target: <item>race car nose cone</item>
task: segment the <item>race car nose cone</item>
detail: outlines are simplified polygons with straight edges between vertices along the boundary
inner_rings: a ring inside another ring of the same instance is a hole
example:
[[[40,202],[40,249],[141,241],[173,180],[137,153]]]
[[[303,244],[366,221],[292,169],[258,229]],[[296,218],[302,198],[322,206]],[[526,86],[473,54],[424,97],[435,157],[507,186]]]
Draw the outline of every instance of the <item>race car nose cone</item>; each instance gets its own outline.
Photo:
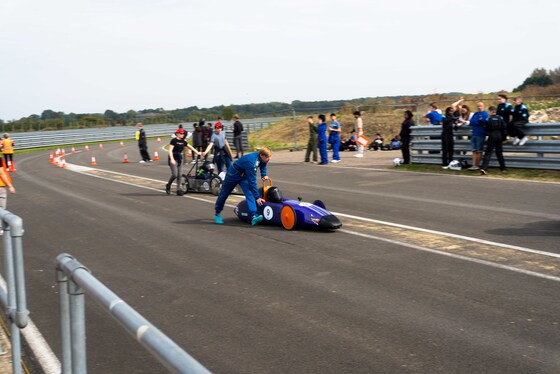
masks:
[[[332,215],[328,215],[321,218],[319,222],[319,227],[322,229],[327,229],[329,230],[338,229],[342,227],[342,223],[340,221],[336,216]]]

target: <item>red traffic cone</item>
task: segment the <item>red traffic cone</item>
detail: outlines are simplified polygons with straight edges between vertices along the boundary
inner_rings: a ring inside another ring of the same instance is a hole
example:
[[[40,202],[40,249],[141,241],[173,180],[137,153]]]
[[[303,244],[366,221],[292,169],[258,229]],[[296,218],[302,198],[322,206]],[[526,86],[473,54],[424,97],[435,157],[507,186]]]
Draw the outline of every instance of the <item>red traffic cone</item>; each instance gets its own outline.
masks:
[[[87,144],[85,147],[85,151],[89,151],[89,147]]]
[[[123,163],[129,163],[128,156],[127,158],[127,153],[124,153],[123,159]]]
[[[157,151],[154,152],[154,156],[153,160],[158,161],[160,160],[159,156]]]
[[[97,166],[96,160],[94,155],[92,155],[91,162],[91,166]]]
[[[76,147],[72,146],[71,151],[72,154],[75,154],[76,152],[75,148]]]
[[[120,145],[120,147],[124,147],[124,144],[121,140]]]
[[[66,162],[64,157],[62,157],[60,165],[60,167],[65,168],[67,167]]]
[[[55,155],[56,157],[60,156],[61,152],[59,147],[58,149],[57,147]]]
[[[54,156],[52,150],[50,153],[49,159],[49,163],[54,164]]]
[[[99,144],[99,150],[103,150],[104,149],[103,144]]]
[[[157,142],[160,143],[161,143],[161,138],[159,137],[157,137]]]

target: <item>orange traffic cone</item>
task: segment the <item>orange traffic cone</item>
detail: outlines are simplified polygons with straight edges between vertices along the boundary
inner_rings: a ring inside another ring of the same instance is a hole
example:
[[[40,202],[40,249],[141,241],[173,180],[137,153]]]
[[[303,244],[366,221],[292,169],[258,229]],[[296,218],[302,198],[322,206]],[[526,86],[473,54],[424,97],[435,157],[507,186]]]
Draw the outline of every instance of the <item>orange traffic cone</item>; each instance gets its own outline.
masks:
[[[85,147],[85,151],[89,151],[89,147],[87,144]]]
[[[128,156],[127,158],[127,153],[124,153],[123,159],[123,163],[129,163]]]
[[[56,157],[60,156],[61,150],[60,152],[60,148],[57,148],[55,155]]]
[[[8,160],[8,164],[7,167],[10,172],[16,172],[16,170],[14,166],[14,163],[12,161]]]
[[[92,155],[91,162],[91,166],[97,166],[96,160],[94,155]]]
[[[159,143],[161,143],[161,139],[159,136],[157,139],[158,144]]]
[[[62,149],[61,152],[61,156],[64,157],[65,155],[65,149]]]
[[[76,147],[72,146],[71,151],[72,154],[75,154],[76,152],[75,148]]]
[[[49,158],[49,162],[52,164],[54,164],[54,156],[52,151],[51,150]]]
[[[157,151],[154,152],[154,156],[153,160],[158,161],[160,160],[159,156]]]
[[[64,157],[62,157],[60,165],[60,167],[65,168],[66,168],[67,164],[66,166],[66,162]]]
[[[124,144],[121,140],[120,145],[120,147],[124,147]]]
[[[99,144],[99,149],[101,150],[105,149],[103,147],[103,144]]]

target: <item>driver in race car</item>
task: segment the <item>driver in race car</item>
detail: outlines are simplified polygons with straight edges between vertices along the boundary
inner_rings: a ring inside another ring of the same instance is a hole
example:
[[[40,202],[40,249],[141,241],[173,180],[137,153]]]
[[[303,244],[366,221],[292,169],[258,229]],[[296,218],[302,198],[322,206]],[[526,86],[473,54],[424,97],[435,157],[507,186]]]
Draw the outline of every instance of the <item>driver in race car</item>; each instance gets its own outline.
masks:
[[[215,222],[218,224],[224,224],[221,214],[227,199],[235,187],[239,184],[245,196],[248,205],[249,213],[252,217],[251,224],[256,225],[263,221],[263,216],[257,214],[257,203],[260,207],[264,201],[259,194],[257,183],[257,169],[260,169],[260,174],[262,181],[268,180],[267,171],[267,165],[270,160],[272,153],[271,149],[265,146],[261,148],[258,152],[254,152],[237,159],[227,171],[222,187],[215,204]]]

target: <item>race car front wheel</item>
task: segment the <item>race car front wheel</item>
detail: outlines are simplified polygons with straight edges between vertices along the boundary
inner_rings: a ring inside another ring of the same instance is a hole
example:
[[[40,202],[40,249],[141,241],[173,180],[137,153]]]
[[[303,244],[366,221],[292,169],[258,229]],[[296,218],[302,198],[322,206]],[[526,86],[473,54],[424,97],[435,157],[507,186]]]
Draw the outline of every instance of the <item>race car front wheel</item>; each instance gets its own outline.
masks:
[[[218,176],[214,176],[210,181],[210,187],[212,194],[216,196],[219,195],[222,185],[222,179]]]
[[[189,191],[189,187],[188,176],[183,174],[181,178],[180,189],[183,193],[183,194],[187,194]]]
[[[297,217],[294,209],[290,206],[287,205],[282,208],[280,213],[282,225],[286,230],[291,230],[295,228],[297,224]]]

